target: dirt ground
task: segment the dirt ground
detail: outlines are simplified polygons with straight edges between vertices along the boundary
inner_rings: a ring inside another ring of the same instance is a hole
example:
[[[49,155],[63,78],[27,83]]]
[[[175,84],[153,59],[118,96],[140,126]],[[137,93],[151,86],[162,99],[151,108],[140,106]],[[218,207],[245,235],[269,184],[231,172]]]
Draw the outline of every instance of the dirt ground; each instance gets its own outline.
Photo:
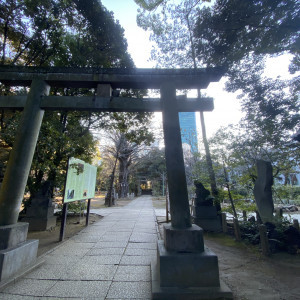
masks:
[[[286,253],[277,253],[267,257],[263,256],[257,247],[240,242],[236,242],[233,237],[223,234],[204,233],[204,238],[205,246],[217,254],[218,258],[220,277],[230,288],[234,295],[234,299],[243,300],[277,300],[281,299],[288,300],[295,300],[300,299],[300,254],[294,255]],[[158,218],[160,234],[163,235],[163,225],[166,224],[164,216]]]
[[[232,237],[222,234],[205,234],[204,238],[206,246],[218,255],[220,275],[220,277],[231,289],[234,295],[234,299],[243,300],[275,300],[279,299],[294,300],[300,299],[300,255],[292,255],[285,253],[281,253],[273,254],[269,257],[264,257],[256,247],[237,242]],[[36,232],[31,232],[27,235],[29,239],[40,239],[38,256],[59,245],[58,240],[59,236],[60,225],[59,221],[57,225],[52,231]],[[68,217],[66,227],[65,240],[82,230],[85,226],[85,218],[79,223],[79,216],[74,217]],[[91,204],[91,208],[99,208],[104,207],[104,198],[96,198]],[[101,216],[90,214],[90,224],[102,218]],[[160,231],[162,232],[163,225],[166,221],[164,217],[158,218]],[[119,200],[117,205],[122,206],[128,204],[131,200]],[[164,207],[164,203],[159,203],[162,201],[153,201],[155,207]]]
[[[204,238],[206,246],[218,255],[220,275],[220,277],[231,289],[234,295],[234,299],[247,299],[252,300],[268,299],[272,300],[281,299],[286,299],[293,300],[300,299],[300,259],[299,255],[293,255],[286,253],[279,253],[273,254],[269,257],[264,257],[256,248],[248,246],[242,243],[235,242],[232,237],[226,236],[222,234],[207,234]]]
[[[231,289],[236,300],[277,300],[281,299],[288,300],[295,300],[300,299],[300,254],[294,255],[286,253],[277,253],[267,257],[263,256],[258,247],[240,242],[236,242],[232,236],[221,234],[205,233],[204,238],[205,246],[218,255],[220,277]],[[153,204],[155,208],[165,208],[165,200],[153,198]],[[163,236],[163,225],[166,224],[166,217],[157,217],[159,227],[160,235]]]
[[[61,222],[58,218],[56,226],[50,230],[42,231],[36,231],[28,232],[27,239],[39,239],[38,256],[39,256],[45,253],[60,244],[59,239]],[[85,228],[85,220],[83,217],[79,222],[79,216],[67,216],[67,223],[65,229],[65,233],[64,240],[66,240],[73,236],[84,228]],[[94,214],[90,214],[89,225],[97,221],[103,217]]]

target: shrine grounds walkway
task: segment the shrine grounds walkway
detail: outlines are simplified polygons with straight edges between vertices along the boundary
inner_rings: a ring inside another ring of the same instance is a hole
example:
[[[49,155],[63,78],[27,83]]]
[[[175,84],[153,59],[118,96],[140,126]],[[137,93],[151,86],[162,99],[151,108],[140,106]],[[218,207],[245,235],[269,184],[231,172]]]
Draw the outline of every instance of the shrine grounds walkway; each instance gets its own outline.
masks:
[[[86,228],[79,233],[52,250],[39,257],[39,261],[45,261],[39,267],[21,277],[17,281],[6,286],[0,293],[0,300],[40,299],[151,299],[151,285],[150,262],[156,259],[156,242],[158,238],[158,231],[151,196],[143,196],[133,200],[127,206],[101,209],[101,214],[104,218]]]
[[[153,209],[151,196],[142,196],[131,201],[126,206],[91,210],[105,217],[86,228],[65,242],[38,258],[39,262],[44,261],[39,267],[21,277],[21,278],[0,290],[0,300],[79,299],[151,299],[151,284],[150,263],[156,259],[156,242],[159,237],[155,214],[159,219],[163,219],[164,211],[160,209]],[[268,258],[263,257],[242,244],[234,242],[232,238],[216,237],[205,235],[205,244],[218,255],[221,279],[225,281],[234,292],[234,299],[263,300],[278,300],[282,299],[291,300],[299,299],[300,291],[299,281],[300,277],[300,263],[299,256],[284,255],[281,253],[275,254]]]

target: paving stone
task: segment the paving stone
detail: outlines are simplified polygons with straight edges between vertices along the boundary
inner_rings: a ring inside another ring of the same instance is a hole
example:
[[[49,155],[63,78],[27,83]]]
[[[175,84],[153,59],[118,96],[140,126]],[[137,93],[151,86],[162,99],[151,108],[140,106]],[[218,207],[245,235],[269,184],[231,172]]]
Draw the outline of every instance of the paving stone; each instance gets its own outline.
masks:
[[[93,231],[91,232],[97,231],[95,232],[99,231],[101,232],[102,231],[106,231],[108,229],[112,228],[112,225],[108,224],[107,225],[102,223],[101,224],[97,224],[97,226],[90,226],[82,230],[84,231],[81,232],[88,232]]]
[[[139,233],[134,233],[130,238],[130,242],[156,242],[157,240],[157,235],[155,234]]]
[[[128,249],[149,249],[156,250],[157,248],[157,244],[156,242],[146,243],[133,242],[129,242],[127,248]]]
[[[56,281],[50,280],[46,280],[26,279],[23,279],[19,280],[15,283],[10,285],[3,290],[3,293],[15,294],[19,295],[32,296],[43,296],[49,289],[55,285]]]
[[[109,290],[107,297],[107,299],[112,299],[116,298],[125,299],[151,299],[151,286],[150,282],[113,282]]]
[[[124,252],[124,248],[94,248],[90,250],[86,255],[90,256],[107,255],[122,255]]]
[[[96,209],[97,213],[106,217],[85,228],[78,234],[43,257],[46,262],[39,268],[27,274],[10,289],[11,286],[6,287],[6,291],[0,292],[0,300],[32,300],[36,299],[43,300],[60,300],[64,298],[71,299],[105,299],[106,295],[108,299],[151,299],[150,262],[156,260],[156,250],[157,234],[151,201],[147,198],[131,202],[128,206],[100,209]]]
[[[79,297],[82,299],[90,298],[94,298],[99,300],[101,299],[105,299],[108,290],[111,283],[111,281],[58,281],[44,296],[64,297]]]
[[[67,240],[69,241],[63,242],[60,246],[58,243],[58,247],[55,249],[65,249],[77,247],[83,249],[88,249],[93,247],[95,243],[93,242],[76,242],[71,240]]]
[[[71,241],[82,243],[90,243],[88,242],[94,243],[98,242],[100,240],[101,236],[84,235],[77,235],[71,239],[73,240]]]
[[[137,217],[135,216],[130,217],[130,219],[123,219],[122,216],[118,216],[119,219],[113,227],[110,228],[119,227],[131,227],[135,225]],[[127,214],[128,213],[123,211],[123,214]]]
[[[146,249],[126,249],[124,255],[129,256],[155,256],[157,252],[156,250]]]
[[[86,256],[84,260],[84,262],[90,265],[98,265],[96,264],[105,265],[117,265],[119,264],[121,259],[121,255],[105,255],[101,256]]]
[[[130,227],[131,228],[127,227],[119,227],[111,228],[110,227],[109,232],[113,233],[118,232],[116,233],[126,232],[131,234],[132,232],[132,228],[133,230],[134,226]]]
[[[105,233],[106,234],[102,236],[104,237],[111,236],[123,238],[123,237],[125,238],[129,238],[131,236],[132,232],[133,231],[127,232],[129,231],[125,232],[109,231]]]
[[[102,236],[99,240],[100,241],[128,241],[130,237],[130,236],[114,235],[104,235],[106,236]]]
[[[150,266],[124,266],[120,265],[115,273],[113,281],[150,281],[151,279],[151,275]]]
[[[93,281],[98,280],[103,281],[112,280],[117,269],[117,266],[113,265],[92,265],[85,263],[87,262],[83,262],[81,263],[73,266],[63,275],[61,279],[66,280],[88,280]]]
[[[51,255],[55,256],[57,255],[61,255],[66,256],[75,255],[81,257],[85,256],[86,254],[90,249],[86,248],[84,249],[75,247],[61,248],[60,247],[55,250],[56,251],[51,252]]]
[[[96,238],[98,237],[98,238],[105,234],[106,231],[110,229],[108,228],[105,229],[107,230],[98,230],[88,231],[84,231],[80,232],[84,235],[88,235],[87,234],[90,236],[92,236]]]
[[[66,256],[61,253],[58,255],[52,255],[52,252],[51,254],[44,256],[43,259],[45,260],[45,264],[54,265],[61,265],[62,268],[71,264],[73,264],[76,262],[80,261],[84,256],[75,256],[77,255],[71,256]]]
[[[33,296],[16,295],[6,294],[2,293],[4,294],[0,294],[0,300],[28,300],[39,299],[43,299],[43,297],[33,298]],[[53,300],[53,298],[50,299]]]
[[[148,223],[151,224],[149,223],[154,223],[155,221],[155,217],[154,219],[153,215],[149,216],[148,215],[146,216],[142,216],[135,221],[138,223],[140,223],[138,222],[146,224]]]
[[[152,261],[155,261],[156,259],[156,257],[152,256],[126,256],[124,255],[121,260],[120,263],[120,265],[150,265]]]
[[[90,249],[94,247],[95,243],[96,242],[75,242],[71,243],[70,241],[71,246],[70,244],[71,247],[76,247],[82,249]]]
[[[94,248],[125,248],[127,246],[128,242],[129,241],[100,241],[96,243]]]
[[[99,227],[97,226],[101,227],[104,226],[112,228],[110,227],[113,227],[116,223],[116,221],[109,221],[101,220],[100,222],[92,225],[94,227]]]
[[[135,233],[146,233],[157,234],[156,227],[155,229],[151,228],[145,228],[135,227],[132,233],[134,234]]]
[[[62,277],[69,267],[70,266],[64,266],[57,264],[58,265],[42,264],[39,268],[35,269],[31,272],[26,274],[24,277],[24,278],[35,279],[43,279],[54,280],[58,280]]]
[[[133,230],[134,231],[142,230],[143,229],[147,229],[156,230],[156,228],[154,224],[150,226],[150,225],[145,226],[141,224],[139,225],[140,224],[136,225],[135,226]]]

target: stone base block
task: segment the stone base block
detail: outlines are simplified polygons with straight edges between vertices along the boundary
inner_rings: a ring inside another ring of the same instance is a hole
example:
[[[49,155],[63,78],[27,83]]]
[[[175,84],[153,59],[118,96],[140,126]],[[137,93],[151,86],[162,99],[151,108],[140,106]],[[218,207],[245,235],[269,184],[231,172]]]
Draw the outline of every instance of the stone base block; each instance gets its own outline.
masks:
[[[28,228],[28,223],[20,222],[19,223],[10,225],[2,226],[0,226],[0,250],[8,249],[16,246],[20,243],[21,243],[25,242],[27,238]]]
[[[220,280],[220,286],[216,287],[189,287],[185,288],[173,287],[161,287],[159,281],[158,267],[154,264],[151,264],[152,286],[152,299],[169,300],[180,300],[213,299],[233,299],[232,293],[228,287]]]
[[[158,264],[160,287],[180,287],[184,288],[189,287],[219,287],[220,284],[219,279],[218,258],[214,253],[207,248],[203,252],[197,253],[184,253],[170,252],[165,249],[163,241],[158,241]]]
[[[205,218],[207,219],[212,218],[216,218],[217,216],[217,211],[215,206],[210,206],[212,207],[206,206],[194,206],[192,210],[193,210],[193,216],[196,218]]]
[[[1,250],[0,253],[0,281],[8,279],[24,269],[35,262],[37,255],[38,246],[39,240],[28,240],[22,243],[15,247],[9,249]]]
[[[44,203],[40,201],[36,203],[31,204],[33,205],[27,208],[26,217],[29,218],[40,218],[38,219],[48,218],[52,217],[54,214],[54,205],[49,206],[45,206],[45,203]],[[34,198],[33,200],[35,200]]]
[[[217,215],[214,219],[210,218],[194,218],[194,223],[196,224],[204,230],[207,231],[216,232],[220,232],[222,231],[222,227],[221,222],[218,216]]]
[[[177,229],[168,224],[164,226],[164,235],[165,247],[167,251],[172,251],[185,253],[196,252],[203,252],[204,250],[203,233],[202,229],[195,225],[187,229]]]
[[[57,217],[52,215],[53,216],[51,216],[47,218],[24,218],[23,220],[29,223],[29,231],[44,231],[52,228],[56,226]]]

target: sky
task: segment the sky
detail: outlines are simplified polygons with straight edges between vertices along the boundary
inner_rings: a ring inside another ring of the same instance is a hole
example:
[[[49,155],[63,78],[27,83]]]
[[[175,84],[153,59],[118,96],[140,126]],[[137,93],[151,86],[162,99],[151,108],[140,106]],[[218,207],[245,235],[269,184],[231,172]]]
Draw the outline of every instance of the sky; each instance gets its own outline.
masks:
[[[151,49],[151,44],[149,40],[150,33],[145,31],[137,26],[136,19],[137,11],[138,7],[133,0],[101,0],[102,4],[110,11],[114,13],[115,18],[125,30],[125,37],[128,43],[128,51],[133,59],[137,68],[151,68],[155,67],[155,62],[151,62],[149,61]],[[211,83],[206,90],[203,90],[206,95],[214,98],[214,111],[205,113],[205,119],[207,134],[210,138],[219,127],[238,123],[242,116],[241,108],[239,102],[236,98],[237,94],[228,93],[224,91],[224,87],[225,79],[221,79],[221,81],[217,83]],[[271,59],[268,63],[268,75],[271,77],[275,77],[278,75],[288,76],[288,66],[289,58],[285,56],[285,57],[276,58],[276,61]],[[161,115],[156,115],[155,121],[160,123]],[[196,93],[191,92],[190,96],[195,97]]]

